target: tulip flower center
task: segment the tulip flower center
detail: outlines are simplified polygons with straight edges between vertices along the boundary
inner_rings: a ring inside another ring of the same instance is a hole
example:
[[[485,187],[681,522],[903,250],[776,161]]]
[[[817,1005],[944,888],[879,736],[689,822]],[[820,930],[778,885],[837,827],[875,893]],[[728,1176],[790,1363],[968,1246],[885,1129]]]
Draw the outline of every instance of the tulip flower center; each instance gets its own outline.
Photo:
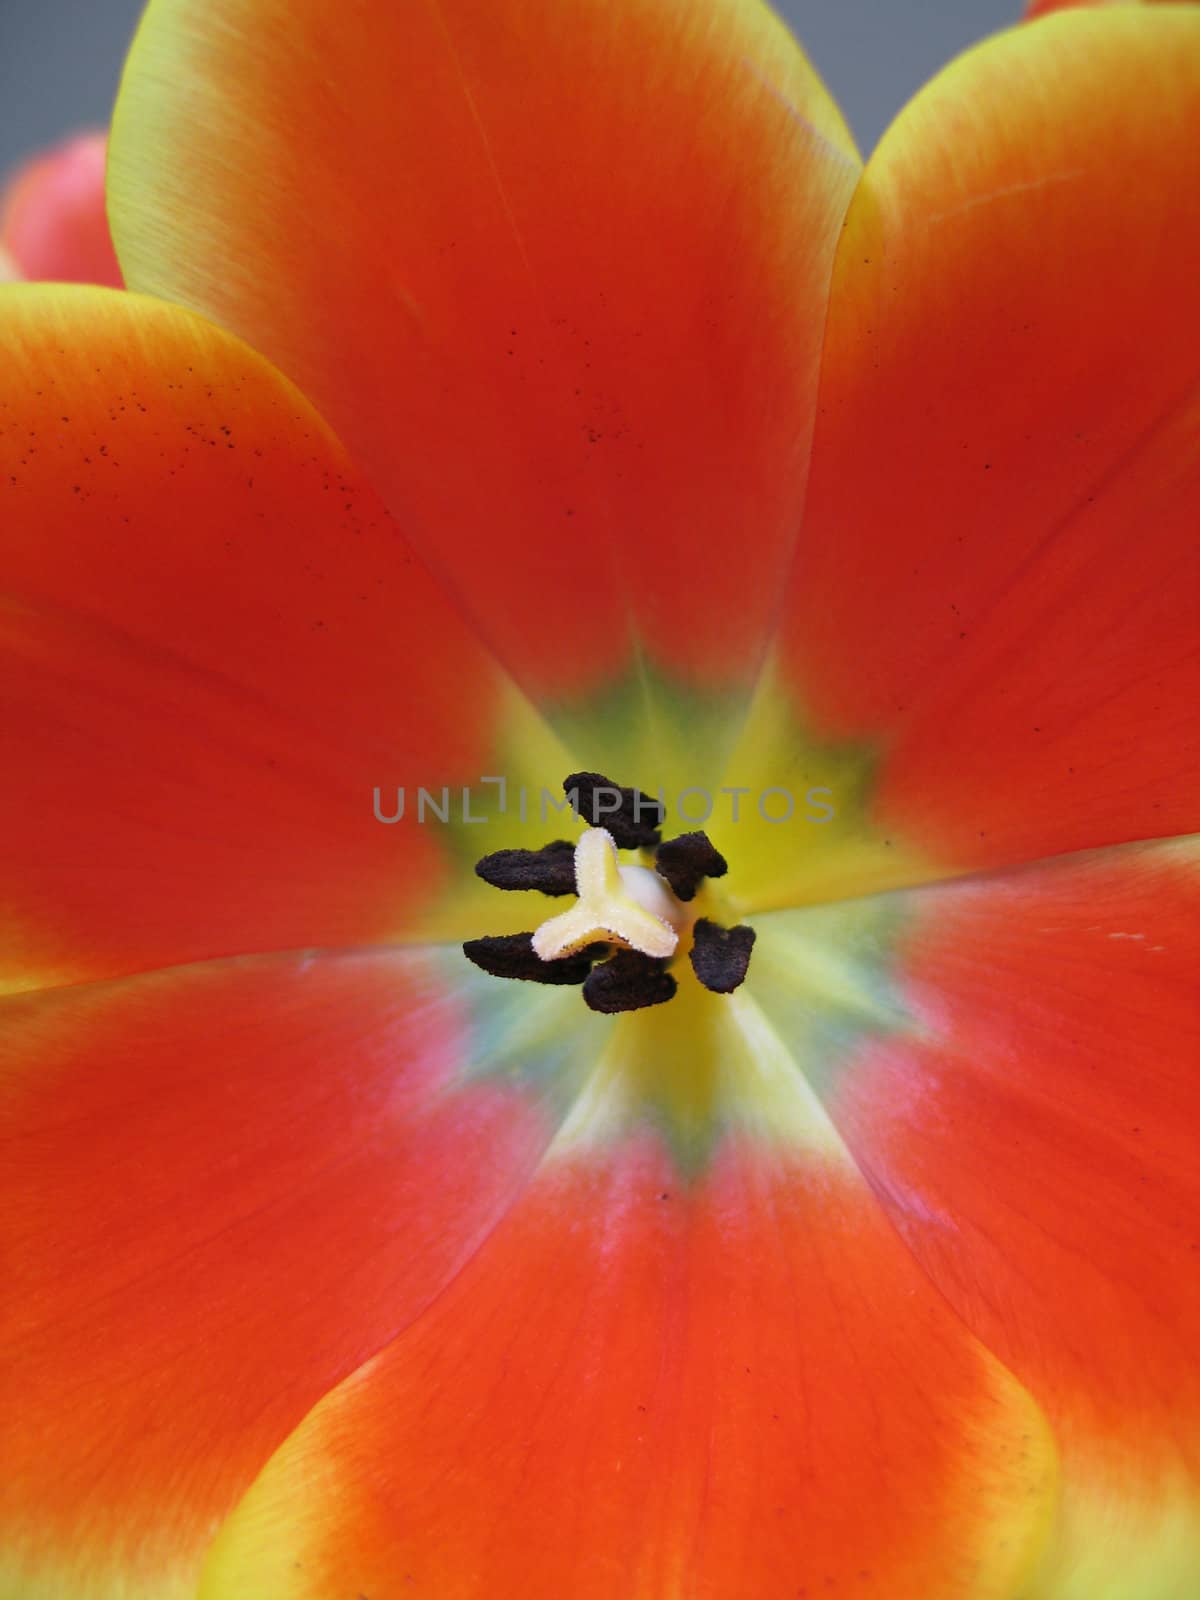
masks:
[[[697,893],[707,879],[724,876],[728,865],[703,832],[692,832],[662,841],[663,805],[636,789],[620,787],[596,773],[575,773],[562,784],[577,815],[591,823],[575,846],[558,840],[539,850],[502,850],[486,856],[475,866],[478,875],[497,888],[574,896],[574,903],[530,932],[468,940],[462,947],[468,959],[494,976],[554,984],[580,984],[588,1007],[608,1014],[662,1004],[676,995],[677,979],[668,969],[686,949],[695,976],[706,989],[728,995],[744,980],[755,935],[748,926],[728,928],[701,914]],[[620,850],[638,850],[644,859],[622,862]]]

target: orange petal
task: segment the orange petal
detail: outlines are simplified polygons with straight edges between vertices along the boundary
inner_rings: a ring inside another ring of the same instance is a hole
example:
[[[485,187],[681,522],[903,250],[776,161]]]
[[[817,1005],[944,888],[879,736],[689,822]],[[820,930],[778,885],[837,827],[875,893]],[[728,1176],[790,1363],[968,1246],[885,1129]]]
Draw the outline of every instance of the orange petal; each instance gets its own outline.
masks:
[[[0,988],[96,977],[208,956],[394,938],[445,872],[435,828],[374,821],[372,786],[474,781],[483,770],[499,683],[494,670],[308,404],[256,355],[189,313],[112,291],[19,286],[4,293],[6,358],[0,370],[0,491],[6,501],[0,687],[4,782],[0,787],[0,833],[5,899],[0,932]]]
[[[636,649],[704,681],[751,678],[801,506],[826,295],[836,235],[859,167],[840,117],[784,28],[757,0],[515,0],[406,5],[369,0],[340,18],[321,0],[215,0],[200,6],[152,4],[134,47],[114,125],[112,194],[118,247],[131,284],[203,310],[262,350],[305,389],[364,466],[389,506],[526,685],[552,699],[618,671]]]
[[[823,732],[878,738],[885,758],[875,816],[879,829],[953,865],[992,864],[1196,827],[1200,481],[1194,263],[1200,255],[1200,209],[1191,203],[1200,126],[1200,9],[1116,9],[1070,12],[1000,36],[966,55],[917,97],[884,138],[855,197],[837,264],[808,509],[789,607],[790,666],[796,691]]]
[[[899,988],[922,1033],[868,1046],[830,1094],[830,1111],[915,1257],[978,1337],[1025,1384],[1050,1417],[1063,1453],[1063,1505],[1051,1559],[1032,1600],[1169,1600],[1200,1592],[1200,1272],[1197,1258],[1200,1211],[1200,1000],[1195,987],[1200,849],[1197,843],[1123,848],[911,896]]]
[[[0,244],[26,279],[88,283],[120,287],[122,279],[111,240],[105,208],[106,133],[99,131],[78,135],[28,162],[18,171],[0,199]]]
[[[1036,1409],[927,1287],[859,1178],[835,1156],[774,1157],[755,1144],[729,1145],[713,1170],[689,1184],[649,1139],[547,1162],[529,1193],[437,1303],[381,1355],[322,1402],[270,1463],[215,1544],[200,1591],[205,1600],[252,1594],[265,1600],[324,1600],[332,1594],[430,1593],[444,1600],[518,1594],[531,1600],[666,1600],[684,1594],[718,1600],[847,1592],[906,1600],[1011,1596],[1037,1553],[1054,1461]]]
[[[0,1067],[4,1076],[1,1228],[6,1287],[0,1301],[0,1368],[13,1376],[0,1411],[0,1591],[29,1600],[88,1595],[89,1600],[177,1600],[194,1595],[199,1563],[217,1525],[268,1456],[326,1390],[378,1350],[446,1286],[519,1191],[547,1143],[555,1121],[536,1091],[519,1085],[473,1041],[462,1004],[422,954],[378,953],[347,956],[258,957],[9,999],[0,1006]]]

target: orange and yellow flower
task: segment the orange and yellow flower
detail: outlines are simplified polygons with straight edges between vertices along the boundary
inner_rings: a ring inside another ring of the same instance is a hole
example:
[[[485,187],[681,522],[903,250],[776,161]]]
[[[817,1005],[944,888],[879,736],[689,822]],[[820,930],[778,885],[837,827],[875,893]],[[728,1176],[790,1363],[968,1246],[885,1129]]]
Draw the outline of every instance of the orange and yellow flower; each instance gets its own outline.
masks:
[[[30,283],[0,289],[0,526],[5,540],[0,1055],[3,1071],[0,1591],[5,1600],[485,1600],[1184,1600],[1200,1591],[1200,1284],[1196,954],[1200,328],[1196,300],[1200,6],[1065,8],[995,37],[948,66],[901,114],[864,167],[826,90],[780,23],[750,0],[151,0],[128,65],[110,144],[109,213],[128,292]],[[685,910],[756,934],[745,982],[714,994],[677,955],[671,1002],[601,1015],[570,985],[504,982],[467,962],[462,943],[543,924],[563,903],[482,883],[475,860],[578,828],[542,799],[579,771],[665,794],[670,833],[702,825],[729,866]]]

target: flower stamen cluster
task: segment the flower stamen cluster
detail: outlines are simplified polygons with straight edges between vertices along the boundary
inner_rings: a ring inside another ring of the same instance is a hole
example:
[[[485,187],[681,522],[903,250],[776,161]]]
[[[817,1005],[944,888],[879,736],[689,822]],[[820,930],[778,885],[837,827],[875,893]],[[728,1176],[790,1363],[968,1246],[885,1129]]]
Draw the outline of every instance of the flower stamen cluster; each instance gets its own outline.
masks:
[[[666,808],[639,790],[619,787],[595,772],[569,775],[563,785],[578,816],[591,821],[576,845],[559,839],[537,850],[502,850],[483,857],[475,872],[492,886],[507,890],[534,890],[554,897],[575,893],[575,904],[527,933],[479,938],[463,944],[466,957],[492,976],[555,984],[579,984],[589,1008],[608,1014],[662,1004],[676,995],[677,981],[667,968],[691,933],[690,962],[699,982],[714,993],[729,994],[745,980],[755,933],[748,925],[727,929],[709,918],[695,917],[690,907],[704,879],[725,875],[728,863],[703,832],[694,831],[663,842],[660,835]],[[620,861],[621,848],[653,852],[653,866]]]

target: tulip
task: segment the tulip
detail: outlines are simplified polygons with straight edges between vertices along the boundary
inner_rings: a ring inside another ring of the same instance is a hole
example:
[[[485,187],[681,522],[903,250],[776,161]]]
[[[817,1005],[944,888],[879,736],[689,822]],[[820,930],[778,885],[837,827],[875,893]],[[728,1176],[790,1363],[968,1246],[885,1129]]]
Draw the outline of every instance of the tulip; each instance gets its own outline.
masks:
[[[104,196],[107,133],[91,132],[76,136],[27,162],[10,181],[0,200],[0,278],[5,255],[9,262],[9,277],[120,286],[122,281],[109,233]]]
[[[79,1600],[618,1600],[1179,1600],[1200,1591],[1197,944],[1197,314],[1200,8],[1072,7],[996,36],[949,65],[903,110],[865,166],[824,86],[776,18],[749,0],[149,0],[115,113],[109,179],[112,228],[129,293],[29,283],[0,290],[0,484],[5,534],[3,1064],[0,1593]]]

